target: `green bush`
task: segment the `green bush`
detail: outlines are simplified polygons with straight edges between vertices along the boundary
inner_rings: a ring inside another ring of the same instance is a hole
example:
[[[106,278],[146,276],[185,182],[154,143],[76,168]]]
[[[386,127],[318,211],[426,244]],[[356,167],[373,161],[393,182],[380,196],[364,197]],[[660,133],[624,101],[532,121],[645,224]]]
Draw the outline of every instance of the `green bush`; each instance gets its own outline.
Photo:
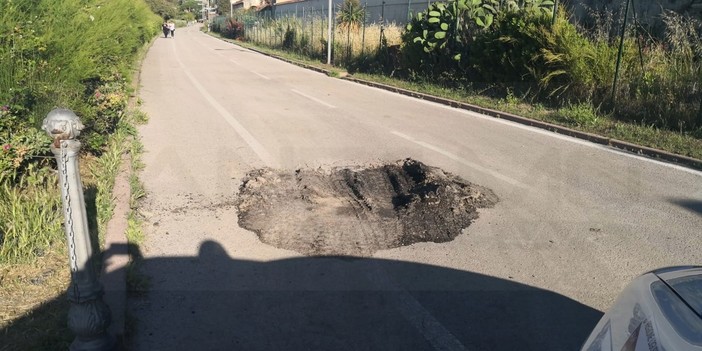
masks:
[[[291,26],[288,24],[283,37],[282,47],[286,49],[291,49],[295,48],[296,40],[296,31],[295,27]]]
[[[3,140],[0,151],[0,184],[10,182],[14,184],[30,166],[40,160],[39,156],[47,155],[50,141],[45,136],[45,134],[17,117],[17,113],[10,106],[4,105],[0,107],[0,140]]]
[[[568,21],[565,13],[561,11],[555,20],[549,14],[520,10],[499,15],[494,26],[476,38],[470,59],[472,67],[481,81],[500,84],[506,87],[518,86],[532,91],[535,96],[561,104],[602,99],[611,85],[616,57],[616,49],[603,41],[594,42],[582,35],[574,25]]]
[[[65,0],[61,1],[40,0],[36,1],[0,1],[0,141],[0,245],[0,263],[22,262],[39,255],[60,236],[60,214],[56,180],[50,168],[49,138],[39,128],[44,117],[53,107],[66,107],[75,111],[86,126],[80,137],[87,151],[97,153],[102,152],[109,134],[113,132],[127,107],[128,95],[128,78],[131,74],[131,67],[138,51],[156,35],[160,27],[161,19],[151,11],[143,0]]]
[[[597,111],[588,103],[581,103],[570,105],[558,110],[558,118],[564,122],[572,125],[583,126],[592,126],[596,124],[599,119]]]
[[[162,19],[167,20],[172,19],[176,17],[178,12],[178,7],[173,3],[167,0],[144,0],[151,10],[162,18]]]
[[[214,32],[219,33],[226,38],[235,39],[244,38],[244,26],[243,22],[231,17],[225,16],[219,16],[212,19],[210,28]]]
[[[7,182],[0,183],[0,263],[16,263],[27,262],[35,257],[43,255],[48,247],[62,238],[61,225],[62,213],[58,189],[55,185],[55,176],[44,169],[35,169],[31,167],[17,186],[12,186]]]
[[[225,22],[228,18],[224,16],[217,16],[210,21],[210,30],[211,30],[216,33],[222,33],[222,32],[225,27]]]
[[[665,34],[663,41],[648,40],[643,49],[643,63],[635,59],[631,68],[623,73],[616,98],[616,109],[623,118],[663,128],[681,131],[690,130],[702,131],[702,92],[699,85],[702,80],[702,22],[698,19],[669,12],[663,15]]]
[[[228,18],[225,22],[225,26],[222,32],[222,35],[228,38],[233,39],[239,39],[244,37],[244,27],[243,23],[236,20],[232,18]]]
[[[474,55],[476,51],[492,50],[495,44],[499,45],[499,32],[520,33],[520,31],[499,28],[495,29],[495,22],[502,16],[502,25],[511,23],[504,18],[508,16],[515,21],[514,25],[521,25],[536,18],[546,18],[552,11],[553,2],[549,0],[526,0],[522,1],[510,0],[452,0],[445,3],[439,2],[430,4],[426,10],[417,14],[406,27],[406,31],[403,33],[402,66],[412,74],[421,74],[435,77],[442,74],[450,79],[464,80],[466,78],[474,79],[489,72],[483,79],[488,81],[499,80],[495,76],[508,76],[510,80],[514,80],[514,72],[492,72],[495,61],[480,62],[478,73],[471,71],[471,64],[482,57],[493,59],[495,52],[485,52]],[[490,33],[498,33],[497,37],[491,37]],[[520,50],[515,49],[512,56]],[[519,44],[518,38],[513,42]],[[527,21],[519,22],[522,18]]]
[[[10,106],[16,119],[26,122],[27,126],[38,127],[46,113],[53,107],[60,106],[71,108],[79,114],[88,128],[83,133],[89,149],[97,153],[103,145],[105,135],[112,130],[126,103],[126,81],[123,77],[129,76],[130,66],[137,51],[157,33],[160,20],[153,14],[142,0],[115,0],[107,2],[76,0],[57,1],[43,0],[35,2],[1,2],[0,7],[0,104]],[[117,80],[121,87],[115,87]]]
[[[402,50],[403,66],[410,71],[428,75],[434,75],[444,72],[461,72],[465,56],[474,36],[478,33],[480,28],[488,28],[492,23],[497,10],[495,8],[499,2],[492,0],[453,0],[446,3],[436,2],[429,5],[426,11],[420,12],[407,24],[406,29],[402,36],[403,46]]]

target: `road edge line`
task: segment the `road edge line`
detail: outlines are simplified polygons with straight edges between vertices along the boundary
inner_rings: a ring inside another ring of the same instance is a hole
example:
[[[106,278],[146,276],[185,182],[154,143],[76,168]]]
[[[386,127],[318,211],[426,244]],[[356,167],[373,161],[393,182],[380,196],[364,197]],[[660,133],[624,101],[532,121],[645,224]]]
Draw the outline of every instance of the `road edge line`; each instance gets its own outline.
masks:
[[[614,149],[647,158],[687,167],[694,170],[702,170],[702,160],[620,140],[586,132],[576,130],[562,126],[484,107],[414,91],[361,79],[350,76],[346,76],[339,79],[393,92],[398,94],[438,103],[444,105],[478,113],[495,118],[502,119],[579,139],[606,146],[610,146]],[[301,62],[285,58],[253,48],[241,46],[234,41],[210,35],[212,37],[257,53],[308,69],[331,76],[331,71]]]
[[[628,142],[576,130],[546,122],[528,118],[471,104],[435,96],[379,83],[364,80],[349,76],[342,78],[342,79],[356,83],[388,91],[407,96],[429,101],[452,107],[474,112],[495,118],[507,120],[517,123],[550,131],[556,133],[602,145],[608,146],[640,156],[644,156],[654,159],[688,167],[697,170],[702,169],[702,160]]]

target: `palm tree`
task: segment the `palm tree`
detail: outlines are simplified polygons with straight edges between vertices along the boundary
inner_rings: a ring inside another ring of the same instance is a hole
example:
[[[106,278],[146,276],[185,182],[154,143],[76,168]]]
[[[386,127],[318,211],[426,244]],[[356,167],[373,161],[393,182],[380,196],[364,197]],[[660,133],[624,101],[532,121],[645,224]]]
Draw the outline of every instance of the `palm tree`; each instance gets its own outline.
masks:
[[[344,2],[339,5],[339,9],[336,16],[336,20],[339,26],[343,27],[347,30],[352,29],[350,28],[357,29],[365,20],[366,13],[365,10],[361,5],[359,0],[344,0]]]

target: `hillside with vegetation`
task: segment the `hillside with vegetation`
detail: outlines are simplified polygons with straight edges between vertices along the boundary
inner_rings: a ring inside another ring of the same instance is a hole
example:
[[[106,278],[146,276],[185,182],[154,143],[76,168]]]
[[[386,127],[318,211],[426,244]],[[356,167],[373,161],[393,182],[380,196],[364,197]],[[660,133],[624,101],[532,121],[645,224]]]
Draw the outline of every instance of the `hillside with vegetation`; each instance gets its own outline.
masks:
[[[86,126],[80,137],[83,147],[81,171],[91,218],[91,234],[99,232],[111,215],[111,186],[121,157],[122,143],[130,130],[127,120],[140,114],[130,106],[131,84],[135,61],[144,48],[159,31],[162,19],[142,0],[109,0],[19,1],[7,0],[0,2],[0,302],[0,344],[11,349],[34,350],[65,349],[70,336],[66,333],[65,306],[61,300],[42,315],[30,314],[34,307],[48,303],[65,289],[68,272],[66,249],[62,226],[63,218],[53,156],[49,150],[50,140],[40,128],[43,119],[52,108],[61,107],[74,110]]]

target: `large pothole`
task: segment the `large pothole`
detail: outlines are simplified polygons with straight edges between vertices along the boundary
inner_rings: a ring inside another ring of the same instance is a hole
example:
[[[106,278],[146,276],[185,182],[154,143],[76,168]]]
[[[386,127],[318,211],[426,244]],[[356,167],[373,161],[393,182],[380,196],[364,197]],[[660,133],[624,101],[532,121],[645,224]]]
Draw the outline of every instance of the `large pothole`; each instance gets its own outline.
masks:
[[[477,209],[494,205],[498,199],[491,190],[471,183],[451,174],[411,159],[390,164],[363,168],[305,169],[283,172],[270,169],[261,169],[250,172],[242,182],[238,201],[239,223],[242,227],[255,232],[263,242],[279,248],[290,249],[306,255],[338,255],[369,256],[378,250],[398,247],[420,242],[450,242],[478,217]]]

